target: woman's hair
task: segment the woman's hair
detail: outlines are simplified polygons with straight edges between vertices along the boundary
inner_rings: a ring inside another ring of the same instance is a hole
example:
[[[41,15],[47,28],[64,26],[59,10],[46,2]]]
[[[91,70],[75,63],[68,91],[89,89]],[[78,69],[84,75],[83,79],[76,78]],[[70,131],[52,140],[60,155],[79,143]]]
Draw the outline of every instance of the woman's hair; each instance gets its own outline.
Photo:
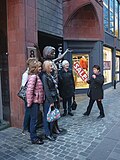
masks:
[[[46,60],[45,62],[44,60],[43,66],[43,70],[44,72],[48,72],[50,65],[52,65],[52,61],[48,60]]]
[[[100,66],[98,65],[94,65],[93,68],[95,68],[100,71]]]
[[[27,66],[28,68],[30,64],[34,62],[37,62],[38,60],[38,59],[34,57],[35,58],[28,58],[26,62]]]
[[[38,74],[38,68],[42,66],[42,63],[39,61],[34,61],[30,63],[29,66],[29,74]]]
[[[69,63],[67,60],[63,60],[62,62],[62,66],[63,68],[66,64],[70,64]]]

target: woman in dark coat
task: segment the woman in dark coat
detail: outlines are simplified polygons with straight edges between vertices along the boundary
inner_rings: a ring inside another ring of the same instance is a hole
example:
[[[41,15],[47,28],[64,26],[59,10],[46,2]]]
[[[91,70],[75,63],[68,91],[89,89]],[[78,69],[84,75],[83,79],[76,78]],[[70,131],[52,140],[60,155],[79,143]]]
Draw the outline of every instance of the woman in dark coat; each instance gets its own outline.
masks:
[[[65,59],[62,63],[62,68],[59,72],[58,77],[58,85],[60,96],[61,97],[63,98],[63,104],[64,112],[63,116],[66,116],[67,112],[67,108],[66,104],[68,103],[68,114],[72,116],[73,116],[73,112],[72,114],[71,109],[72,98],[74,95],[75,89],[74,80],[73,76],[72,71],[69,67],[69,62],[66,60]]]
[[[48,140],[53,141],[56,139],[53,137],[53,133],[52,131],[54,123],[55,122],[48,122],[47,119],[47,114],[49,110],[50,106],[52,110],[55,106],[56,108],[57,99],[58,95],[55,81],[51,73],[52,73],[52,61],[50,61],[46,60],[45,62],[44,60],[43,66],[44,74],[43,72],[42,79],[45,94],[44,109],[43,107],[44,114],[44,118],[43,120],[44,124],[45,136]]]
[[[90,99],[89,104],[87,108],[87,111],[82,115],[89,116],[90,113],[92,108],[95,101],[97,102],[97,105],[100,111],[100,116],[99,114],[98,118],[102,118],[105,117],[104,111],[102,103],[103,95],[103,89],[104,77],[100,72],[100,67],[98,65],[94,65],[93,68],[93,74],[90,80],[86,81],[90,84],[89,92],[90,90],[89,95]]]

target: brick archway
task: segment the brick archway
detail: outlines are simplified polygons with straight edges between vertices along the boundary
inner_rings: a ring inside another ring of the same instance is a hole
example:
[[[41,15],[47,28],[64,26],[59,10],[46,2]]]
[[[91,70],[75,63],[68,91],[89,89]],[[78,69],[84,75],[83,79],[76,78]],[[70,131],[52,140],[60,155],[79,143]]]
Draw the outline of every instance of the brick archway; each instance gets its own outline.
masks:
[[[64,10],[65,14],[64,19],[64,39],[85,39],[86,40],[90,39],[99,40],[103,39],[103,15],[102,8],[103,7],[99,6],[96,11],[96,6],[94,6],[99,4],[94,4],[91,2],[85,2],[87,3],[83,3],[80,5],[76,6],[76,8],[72,9],[71,7],[70,12],[67,12],[66,9],[70,7],[70,3],[68,6],[68,4],[64,5]]]

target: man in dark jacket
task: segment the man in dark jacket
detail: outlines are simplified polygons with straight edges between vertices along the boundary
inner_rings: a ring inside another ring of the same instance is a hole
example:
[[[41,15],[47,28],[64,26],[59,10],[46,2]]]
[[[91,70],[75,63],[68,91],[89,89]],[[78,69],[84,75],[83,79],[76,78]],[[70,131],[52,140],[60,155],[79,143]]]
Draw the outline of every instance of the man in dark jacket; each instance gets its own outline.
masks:
[[[66,103],[68,103],[68,114],[72,116],[73,116],[73,112],[72,114],[71,109],[72,98],[74,95],[75,89],[74,80],[73,76],[72,71],[69,67],[69,62],[66,60],[65,59],[62,63],[62,68],[59,72],[58,77],[58,85],[60,96],[61,97],[63,98],[63,105],[64,111],[63,116],[66,116],[67,112],[67,108]]]
[[[93,68],[93,74],[90,80],[87,81],[90,85],[89,89],[90,91],[89,95],[90,99],[89,104],[87,108],[87,111],[82,115],[89,116],[90,113],[92,108],[95,101],[97,102],[97,105],[100,111],[100,116],[99,114],[98,118],[102,118],[105,117],[104,111],[102,103],[103,95],[103,89],[104,77],[100,72],[100,67],[98,65],[94,65]]]

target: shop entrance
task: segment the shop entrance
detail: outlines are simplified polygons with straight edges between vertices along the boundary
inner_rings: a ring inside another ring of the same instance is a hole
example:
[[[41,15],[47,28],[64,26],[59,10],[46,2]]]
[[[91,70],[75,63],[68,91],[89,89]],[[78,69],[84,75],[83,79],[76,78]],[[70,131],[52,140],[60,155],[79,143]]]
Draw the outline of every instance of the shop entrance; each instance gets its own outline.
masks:
[[[3,120],[10,121],[10,109],[9,92],[9,84],[8,67],[8,62],[7,45],[7,17],[6,6],[6,2],[5,0],[1,0],[0,5],[0,120]]]

